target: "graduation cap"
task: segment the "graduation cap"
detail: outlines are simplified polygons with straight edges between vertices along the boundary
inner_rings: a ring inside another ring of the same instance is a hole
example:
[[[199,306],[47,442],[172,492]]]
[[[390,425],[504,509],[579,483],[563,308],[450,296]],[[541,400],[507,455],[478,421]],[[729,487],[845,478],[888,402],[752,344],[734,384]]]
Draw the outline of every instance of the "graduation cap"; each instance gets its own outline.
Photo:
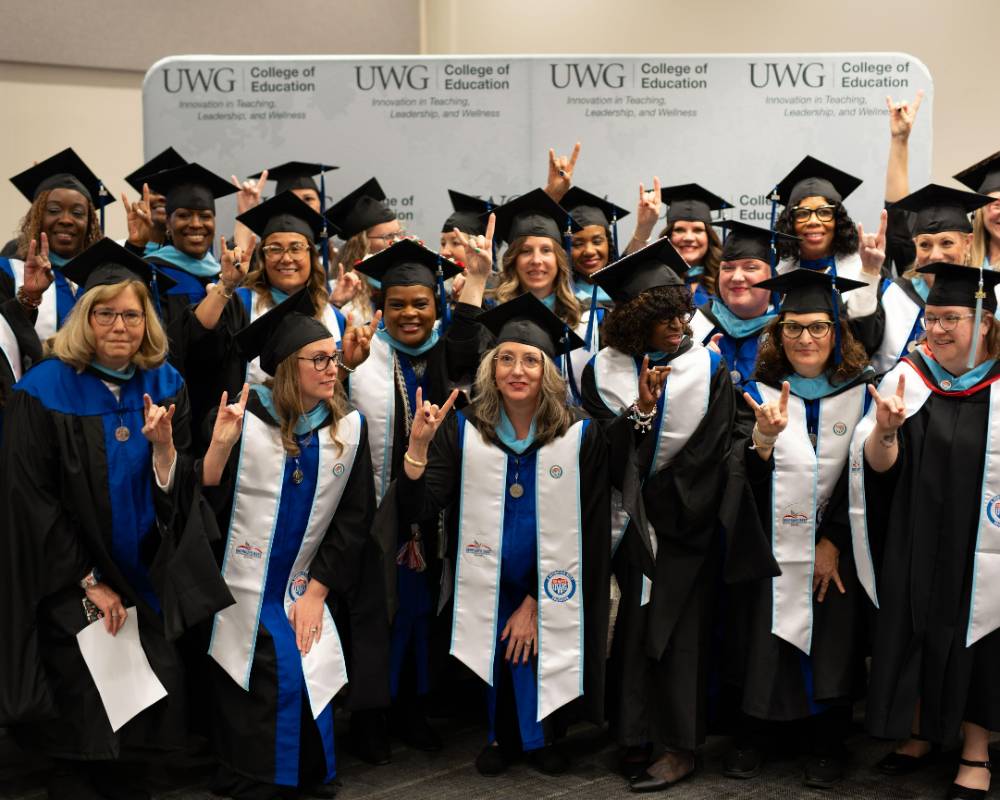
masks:
[[[496,216],[494,235],[495,240],[510,243],[521,237],[530,236],[542,236],[551,238],[568,249],[568,245],[563,240],[563,231],[574,232],[581,230],[581,226],[573,220],[569,212],[557,203],[541,189],[537,188],[512,200],[492,211]]]
[[[953,177],[974,191],[983,194],[1000,191],[1000,152],[997,152],[970,167],[958,173]]]
[[[572,218],[581,228],[589,226],[600,226],[608,231],[611,239],[611,246],[609,250],[610,261],[618,259],[618,246],[617,221],[628,215],[629,211],[609,201],[574,185],[566,192],[559,204],[569,211]]]
[[[149,177],[159,172],[176,168],[188,163],[172,146],[167,148],[149,160],[141,166],[125,177],[125,181],[134,189],[141,194],[143,190],[143,184],[147,182]]]
[[[917,269],[918,273],[934,275],[935,279],[926,299],[926,305],[975,308],[974,330],[979,327],[984,309],[995,314],[997,307],[995,288],[1000,282],[1000,272],[945,262],[933,262]],[[975,366],[978,339],[974,337],[967,364],[970,369]]]
[[[963,191],[935,184],[929,184],[896,202],[893,207],[915,213],[915,222],[911,232],[913,236],[925,233],[938,233],[943,231],[972,232],[972,224],[967,216],[977,209],[995,200],[987,195]]]
[[[863,181],[847,173],[810,156],[806,156],[795,168],[779,181],[774,191],[777,196],[777,202],[788,207],[792,207],[805,197],[817,196],[826,198],[830,203],[840,203],[860,186]]]
[[[671,224],[676,221],[702,221],[706,226],[712,224],[712,211],[720,211],[733,207],[729,202],[707,190],[696,183],[684,184],[661,188],[661,202],[668,204],[667,223]]]
[[[372,178],[331,206],[326,212],[326,216],[340,232],[341,236],[346,240],[376,225],[395,220],[397,216],[384,202],[386,195],[375,178]]]
[[[315,318],[315,309],[307,286],[296,292],[236,334],[236,343],[247,362],[259,357],[261,368],[269,375],[274,376],[280,363],[306,345],[332,337],[329,329],[320,321]]]
[[[168,216],[180,207],[195,210],[215,210],[215,199],[235,193],[238,189],[232,184],[197,163],[192,162],[177,167],[156,173],[148,177],[146,181],[152,189],[166,197],[166,212]]]
[[[486,225],[485,219],[491,211],[493,207],[489,201],[453,190],[449,189],[448,193],[453,207],[453,212],[445,221],[442,227],[442,233],[450,233],[455,228],[469,235],[485,235]]]
[[[686,263],[671,243],[669,238],[663,237],[637,251],[627,255],[615,262],[591,275],[592,282],[604,289],[616,303],[627,302],[637,297],[643,292],[657,287],[686,285],[681,277],[687,269]]]
[[[85,196],[95,208],[100,209],[116,200],[106,189],[103,183],[80,158],[72,148],[67,148],[10,178],[15,187],[32,203],[41,192],[59,188],[76,190]]]
[[[776,244],[780,241],[794,242],[799,240],[799,237],[748,224],[737,220],[724,220],[712,224],[729,231],[723,246],[721,260],[725,262],[746,259],[755,259],[771,263],[772,243]]]
[[[383,290],[392,286],[420,285],[435,288],[440,273],[446,279],[453,277],[463,271],[454,262],[412,240],[404,239],[365,259],[355,266],[356,270],[379,282]]]
[[[537,347],[552,359],[584,346],[584,342],[576,333],[569,329],[566,323],[530,293],[525,293],[480,315],[477,320],[495,335],[497,343],[514,342]]]
[[[110,238],[105,237],[99,240],[72,259],[61,270],[62,274],[71,281],[82,287],[84,293],[98,286],[114,285],[131,280],[140,280],[150,289],[155,300],[159,291],[166,292],[178,283],[165,274],[160,274],[147,262]]]
[[[276,182],[275,195],[295,189],[313,189],[322,199],[323,195],[313,176],[340,168],[332,165],[297,161],[290,161],[268,169],[268,179]],[[258,172],[248,177],[252,179],[259,179],[264,172]]]
[[[301,234],[314,243],[318,240],[327,220],[292,192],[287,190],[239,215],[236,219],[256,234],[262,243],[271,233],[282,232],[292,232]]]

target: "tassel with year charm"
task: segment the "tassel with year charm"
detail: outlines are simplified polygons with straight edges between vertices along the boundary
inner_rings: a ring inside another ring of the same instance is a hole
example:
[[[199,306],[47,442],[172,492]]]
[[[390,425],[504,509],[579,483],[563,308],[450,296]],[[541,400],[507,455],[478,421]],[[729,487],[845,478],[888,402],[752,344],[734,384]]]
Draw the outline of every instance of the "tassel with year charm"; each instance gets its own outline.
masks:
[[[420,531],[419,525],[411,524],[411,538],[397,551],[396,561],[397,565],[404,566],[416,572],[423,572],[426,568],[426,562],[423,551],[422,537]]]

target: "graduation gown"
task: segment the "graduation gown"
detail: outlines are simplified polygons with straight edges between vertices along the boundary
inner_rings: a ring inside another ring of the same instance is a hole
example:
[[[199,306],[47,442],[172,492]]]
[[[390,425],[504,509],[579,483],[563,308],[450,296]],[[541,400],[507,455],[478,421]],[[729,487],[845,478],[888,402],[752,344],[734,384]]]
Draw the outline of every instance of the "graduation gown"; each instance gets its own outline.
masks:
[[[479,558],[497,559],[495,551],[500,548],[502,559],[497,568],[497,615],[492,617],[495,631],[483,633],[484,642],[493,641],[491,652],[473,654],[486,660],[484,670],[493,677],[492,707],[502,668],[511,669],[522,742],[526,750],[543,746],[534,702],[545,692],[534,681],[540,658],[532,658],[527,667],[508,665],[504,660],[505,644],[498,639],[509,616],[529,594],[539,599],[539,626],[548,608],[554,609],[561,603],[553,587],[562,573],[540,574],[536,564],[543,563],[536,547],[544,548],[554,539],[538,528],[545,510],[536,501],[538,459],[548,451],[534,443],[520,455],[501,445],[483,445],[495,457],[499,452],[507,461],[497,486],[503,497],[494,497],[475,477],[484,464],[471,455],[466,464],[465,436],[474,436],[481,443],[474,408],[448,416],[431,443],[427,467],[421,478],[413,482],[402,471],[396,479],[400,519],[421,520],[460,500],[465,475],[477,486],[476,504],[498,504],[502,511],[502,530],[495,533],[499,540],[495,548],[475,540],[466,542],[461,555],[458,551],[461,513],[449,515],[449,549],[452,559],[461,558],[456,569],[455,590],[457,597],[463,590],[462,569],[478,569]],[[604,671],[607,635],[610,537],[608,447],[601,427],[586,419],[581,410],[571,409],[575,426],[569,429],[579,438],[577,474],[579,479],[580,569],[562,585],[569,588],[569,597],[582,590],[582,622],[567,623],[561,635],[582,643],[582,679],[572,693],[582,690],[583,713],[595,724],[602,723],[604,708]],[[555,467],[545,472],[556,481],[570,471],[569,466]],[[486,592],[477,592],[468,602],[489,605]],[[510,493],[510,485],[520,483],[525,491],[516,499]],[[452,650],[460,646],[453,633]],[[547,718],[539,701],[538,714]],[[571,483],[564,490],[574,491]],[[485,611],[481,605],[475,615]]]
[[[189,443],[189,411],[183,381],[170,365],[136,373],[122,385],[120,401],[90,369],[80,373],[61,361],[51,358],[35,366],[17,386],[7,406],[1,464],[4,528],[0,581],[6,596],[0,623],[0,724],[13,726],[23,744],[61,758],[111,759],[128,747],[169,747],[182,745],[186,729],[182,666],[174,644],[166,638],[185,628],[184,616],[201,603],[211,614],[232,599],[212,592],[211,574],[188,568],[197,556],[197,542],[188,541],[180,551],[189,558],[175,558],[184,539],[177,532],[184,526],[183,499],[192,481],[192,460],[184,453]],[[169,694],[113,733],[75,637],[87,624],[79,581],[93,568],[138,616],[140,640],[152,668]],[[171,492],[157,489],[152,469],[152,447],[142,435],[144,392],[160,405],[178,404],[173,424],[177,461]],[[126,442],[118,441],[114,431],[124,424],[131,432]],[[195,517],[184,536],[204,536]],[[173,574],[164,583],[164,570]]]
[[[899,277],[894,280],[885,279],[879,289],[879,303],[885,313],[885,326],[882,340],[875,352],[871,353],[871,363],[877,374],[885,374],[903,357],[913,350],[917,341],[924,331],[922,323],[925,301],[916,290],[912,281],[906,278]]]
[[[921,348],[904,359],[920,376],[907,375],[907,383],[922,380],[931,391],[925,402],[899,429],[899,456],[894,466],[882,475],[863,463],[867,531],[876,568],[879,608],[875,625],[866,725],[874,736],[905,739],[910,733],[915,703],[921,700],[920,734],[932,741],[951,744],[958,740],[961,721],[970,721],[992,730],[1000,729],[1000,633],[992,632],[967,647],[977,534],[984,502],[982,487],[992,384],[1000,378],[1000,364],[996,364],[979,384],[966,391],[950,394],[942,390],[925,362],[930,358]],[[881,391],[893,391],[897,381],[890,375]]]
[[[637,746],[653,741],[690,750],[705,741],[709,648],[715,590],[722,579],[735,581],[775,571],[759,530],[740,541],[730,536],[736,529],[733,520],[752,506],[741,467],[729,468],[735,397],[728,369],[718,354],[685,340],[679,351],[656,365],[675,363],[658,407],[653,429],[638,442],[635,455],[640,475],[645,476],[641,493],[643,509],[656,542],[633,520],[629,521],[612,565],[622,593],[611,656],[621,674],[611,683],[619,687],[612,724],[622,745]],[[633,400],[605,388],[617,371],[628,370],[634,383],[640,369],[635,359],[607,349],[588,364],[583,387],[585,408],[608,421],[620,414]],[[660,452],[670,438],[661,441],[660,430],[688,438],[664,464]],[[664,411],[671,403],[687,405],[686,421],[664,423]],[[724,545],[720,522],[728,540]],[[728,558],[722,567],[723,548]]]
[[[911,213],[896,207],[896,204],[886,201],[884,205],[887,212],[886,241],[886,265],[895,272],[895,276],[901,276],[915,262],[916,252],[910,223]]]
[[[865,621],[867,601],[854,569],[848,515],[847,479],[848,447],[854,429],[868,405],[867,384],[873,376],[869,370],[824,398],[804,401],[793,393],[789,401],[793,405],[790,424],[778,439],[799,436],[798,456],[785,451],[780,472],[774,451],[766,462],[747,446],[744,452],[758,518],[772,543],[778,564],[785,564],[782,576],[743,584],[733,594],[734,632],[739,643],[732,660],[741,666],[742,710],[755,718],[782,721],[799,719],[826,711],[830,704],[850,703],[864,687]],[[847,593],[841,594],[832,581],[821,604],[812,592],[811,577],[815,553],[800,537],[803,515],[815,520],[814,543],[826,537],[840,550],[838,571]],[[816,473],[809,473],[800,466],[802,454],[811,451],[817,455]],[[786,508],[781,503],[794,499],[797,504],[806,496],[814,497],[815,510],[804,504]],[[749,407],[741,411],[742,426],[750,430],[755,418]],[[765,400],[757,383],[751,382],[746,389],[759,403]],[[777,481],[796,481],[809,490],[783,486],[776,493]],[[775,535],[775,517],[783,513],[779,540]],[[767,400],[780,393],[780,388],[771,387]],[[779,615],[790,624],[777,624]]]
[[[253,391],[247,405],[243,436],[232,451],[218,487],[205,487],[225,536],[223,570],[234,589],[238,605],[216,616],[210,650],[214,743],[221,760],[233,770],[257,782],[290,786],[330,781],[335,774],[332,703],[317,698],[331,698],[346,677],[354,703],[385,702],[387,626],[378,569],[365,563],[374,557],[369,532],[374,512],[374,493],[364,419],[355,411],[342,421],[338,433],[348,447],[338,455],[330,440],[329,418],[311,432],[297,437],[302,452],[297,459],[281,451],[279,427]],[[319,643],[307,657],[300,656],[287,614],[288,604],[305,592],[309,578],[327,585],[329,614],[320,641],[335,649],[319,655]],[[343,607],[354,646],[348,672],[331,685],[341,659],[333,615]],[[229,665],[238,647],[248,650],[237,682]],[[234,637],[234,616],[250,623],[243,637]],[[272,475],[261,470],[270,468],[272,452],[278,452],[279,469]],[[272,519],[270,535],[254,527]],[[341,492],[335,501],[319,496]],[[295,470],[301,470],[303,478],[296,483]],[[252,574],[238,571],[245,564]],[[239,496],[243,484],[252,486]]]

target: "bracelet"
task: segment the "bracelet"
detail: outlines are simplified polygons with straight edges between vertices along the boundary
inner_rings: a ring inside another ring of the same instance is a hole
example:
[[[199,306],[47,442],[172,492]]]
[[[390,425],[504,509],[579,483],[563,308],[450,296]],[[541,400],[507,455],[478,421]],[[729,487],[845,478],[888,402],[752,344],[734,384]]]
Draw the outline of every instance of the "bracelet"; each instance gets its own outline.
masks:
[[[629,408],[629,412],[628,419],[633,422],[634,429],[643,433],[648,432],[652,427],[652,422],[655,417],[657,412],[656,408],[649,412],[643,412],[639,407],[637,398]]]
[[[219,289],[226,300],[231,299],[235,291],[236,285],[230,286],[224,282],[220,280],[216,288]]]
[[[645,239],[639,239],[637,236],[633,235],[632,240],[637,243],[642,245],[646,245],[651,241],[652,236],[648,237]]]
[[[40,306],[42,301],[41,296],[37,301],[30,298],[22,285],[17,291],[16,298],[19,303],[30,310],[35,310]]]
[[[759,447],[773,447],[779,436],[766,436],[760,431],[759,426],[755,423],[751,436],[752,441],[752,445],[751,449],[756,449]]]
[[[419,468],[423,468],[427,466],[427,461],[420,461],[414,458],[410,455],[408,451],[404,451],[404,460],[413,466]]]

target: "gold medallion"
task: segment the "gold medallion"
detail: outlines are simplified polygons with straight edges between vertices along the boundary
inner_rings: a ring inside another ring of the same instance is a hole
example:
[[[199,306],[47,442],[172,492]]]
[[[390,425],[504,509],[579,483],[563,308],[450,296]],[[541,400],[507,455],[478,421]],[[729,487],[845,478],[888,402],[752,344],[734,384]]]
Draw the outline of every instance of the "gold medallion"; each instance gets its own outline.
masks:
[[[519,483],[514,482],[509,488],[509,493],[511,497],[517,499],[523,496],[524,492],[524,487]]]
[[[126,426],[122,425],[117,427],[115,431],[115,437],[117,441],[123,443],[128,441],[130,437],[130,431]]]

